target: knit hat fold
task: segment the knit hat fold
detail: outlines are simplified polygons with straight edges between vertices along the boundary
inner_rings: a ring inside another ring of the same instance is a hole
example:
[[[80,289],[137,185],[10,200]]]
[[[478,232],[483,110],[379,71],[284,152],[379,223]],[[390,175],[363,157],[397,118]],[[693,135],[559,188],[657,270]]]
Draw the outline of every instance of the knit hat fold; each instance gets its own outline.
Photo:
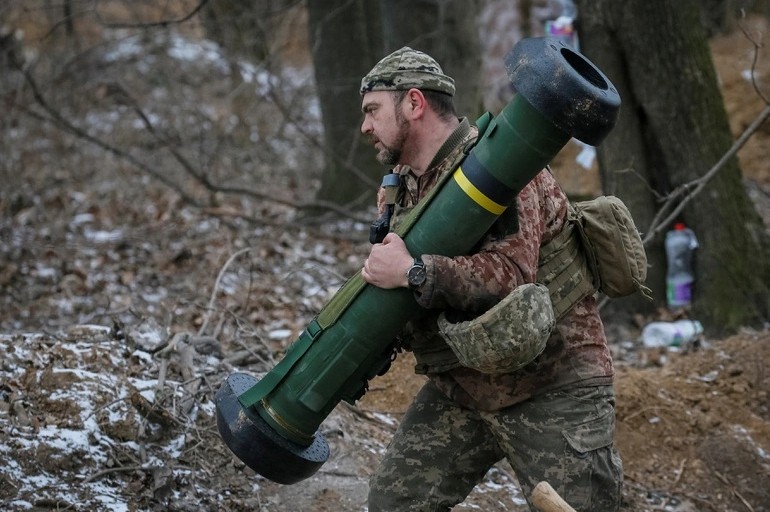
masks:
[[[435,59],[424,53],[408,47],[403,47],[380,60],[362,80],[360,92],[362,95],[368,91],[389,90],[407,90],[411,88],[441,92],[453,96],[455,92],[454,80],[445,74]]]

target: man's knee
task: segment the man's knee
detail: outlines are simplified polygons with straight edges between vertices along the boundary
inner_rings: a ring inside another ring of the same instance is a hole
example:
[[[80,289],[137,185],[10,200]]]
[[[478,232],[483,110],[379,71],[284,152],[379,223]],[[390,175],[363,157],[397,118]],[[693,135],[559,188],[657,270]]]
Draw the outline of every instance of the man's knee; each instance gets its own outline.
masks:
[[[587,387],[552,393],[538,398],[501,416],[506,430],[518,433],[506,447],[512,465],[516,471],[525,494],[529,495],[540,480],[546,480],[576,510],[616,511],[620,505],[623,473],[620,459],[614,448],[615,413],[612,390],[608,387]],[[531,430],[521,429],[524,424],[532,425]]]

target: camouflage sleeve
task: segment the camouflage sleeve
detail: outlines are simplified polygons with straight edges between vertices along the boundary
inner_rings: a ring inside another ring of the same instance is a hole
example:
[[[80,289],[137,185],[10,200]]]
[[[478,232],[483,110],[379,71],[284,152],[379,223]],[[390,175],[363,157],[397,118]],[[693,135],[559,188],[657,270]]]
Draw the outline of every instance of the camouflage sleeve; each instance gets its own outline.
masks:
[[[519,231],[499,239],[487,236],[477,253],[452,258],[435,255],[422,255],[428,271],[428,278],[416,295],[417,303],[426,308],[451,309],[473,313],[479,313],[488,309],[511,292],[519,284],[535,282],[540,244],[548,241],[562,229],[566,213],[567,199],[560,187],[548,170],[543,170],[519,193],[517,200]]]

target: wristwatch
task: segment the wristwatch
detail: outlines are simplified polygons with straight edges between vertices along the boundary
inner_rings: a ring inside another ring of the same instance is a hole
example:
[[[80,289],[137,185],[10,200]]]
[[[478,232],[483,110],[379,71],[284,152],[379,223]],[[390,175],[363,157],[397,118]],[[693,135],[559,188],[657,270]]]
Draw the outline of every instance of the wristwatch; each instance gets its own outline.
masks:
[[[415,289],[421,286],[427,280],[427,271],[424,263],[420,257],[416,257],[412,266],[406,271],[407,280],[410,288]]]

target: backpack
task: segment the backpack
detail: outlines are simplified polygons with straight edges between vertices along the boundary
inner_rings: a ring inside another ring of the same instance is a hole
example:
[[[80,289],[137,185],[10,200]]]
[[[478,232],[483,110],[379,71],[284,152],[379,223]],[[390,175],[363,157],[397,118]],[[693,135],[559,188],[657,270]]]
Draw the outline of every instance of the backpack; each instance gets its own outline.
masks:
[[[613,196],[601,196],[594,199],[570,204],[568,212],[568,222],[573,225],[577,232],[586,254],[589,266],[593,275],[595,288],[609,297],[614,298],[627,296],[639,291],[647,298],[651,298],[651,290],[644,285],[647,273],[647,257],[639,232],[628,209],[620,198]]]

